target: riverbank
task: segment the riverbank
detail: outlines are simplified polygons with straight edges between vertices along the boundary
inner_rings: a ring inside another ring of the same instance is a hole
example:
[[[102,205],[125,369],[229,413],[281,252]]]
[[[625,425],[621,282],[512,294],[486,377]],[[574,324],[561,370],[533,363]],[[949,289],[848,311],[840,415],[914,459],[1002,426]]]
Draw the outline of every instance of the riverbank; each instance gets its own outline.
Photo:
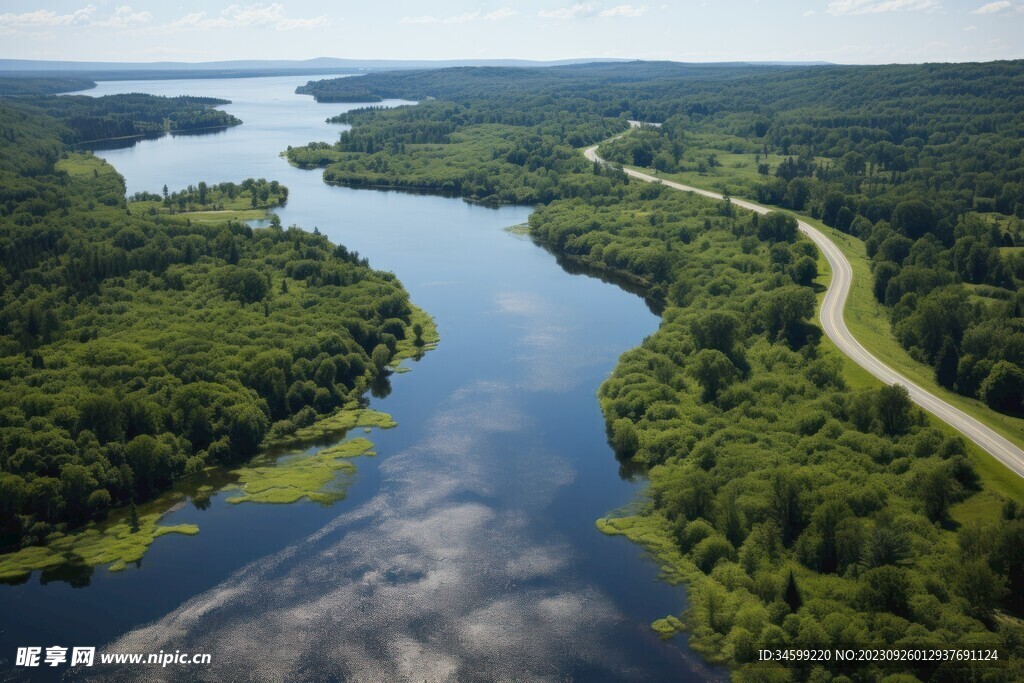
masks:
[[[116,572],[138,562],[157,538],[169,534],[197,535],[196,524],[160,525],[160,520],[190,500],[198,506],[227,485],[241,490],[231,502],[293,502],[304,498],[324,503],[343,497],[343,485],[324,492],[337,476],[354,472],[349,459],[372,452],[366,438],[341,447],[336,441],[354,428],[388,428],[396,424],[389,416],[365,409],[366,394],[384,386],[402,361],[422,357],[439,339],[432,317],[409,303],[407,292],[393,275],[370,270],[366,261],[316,234],[274,224],[258,229],[225,218],[243,204],[258,208],[257,219],[287,200],[287,187],[264,179],[193,186],[164,195],[140,194],[126,202],[124,178],[101,157],[56,149],[49,200],[59,204],[70,231],[23,254],[14,273],[54,272],[46,287],[12,288],[9,300],[39,319],[17,339],[5,338],[6,378],[10,394],[3,424],[5,442],[18,458],[3,460],[3,539],[13,550],[0,555],[0,580],[18,584],[38,570],[50,574],[102,566]],[[47,118],[9,146],[50,140],[56,124]],[[2,225],[12,243],[34,243],[20,234],[31,227],[19,218]],[[213,223],[191,220],[195,208],[228,206]],[[287,443],[293,450],[283,455],[278,447]],[[331,447],[307,453],[309,445]]]
[[[703,681],[723,678],[723,672],[703,663],[679,638],[663,642],[648,624],[687,605],[685,590],[655,580],[659,569],[639,546],[598,533],[593,520],[633,500],[642,483],[623,477],[608,446],[594,392],[618,357],[656,329],[658,321],[641,299],[599,279],[567,273],[551,253],[502,229],[526,222],[530,207],[491,208],[428,195],[340,188],[282,162],[278,153],[289,145],[331,139],[340,129],[323,121],[344,108],[293,95],[294,78],[218,81],[100,83],[96,95],[119,90],[218,96],[233,100],[227,109],[246,123],[214,136],[163,138],[100,154],[125,175],[129,193],[185,188],[199,177],[212,184],[252,176],[278,179],[290,189],[288,204],[274,211],[283,226],[306,226],[368,258],[376,269],[397,273],[413,301],[434,316],[445,341],[419,361],[403,361],[416,371],[391,374],[387,386],[370,386],[369,408],[393,416],[400,428],[376,430],[369,437],[378,456],[360,460],[343,502],[327,506],[304,499],[287,505],[232,505],[219,487],[164,516],[164,525],[197,524],[202,531],[192,538],[170,533],[153,544],[138,570],[85,572],[72,578],[54,573],[0,590],[0,644],[8,652],[28,642],[95,644],[109,651],[150,651],[124,643],[214,653],[210,676],[225,678],[252,665],[248,652],[259,651],[268,675],[289,678],[297,661],[313,676],[344,670],[367,676],[430,678],[437,661],[493,679],[514,671],[523,677]],[[315,339],[316,332],[286,327],[291,339]],[[290,294],[302,289],[289,279]]]

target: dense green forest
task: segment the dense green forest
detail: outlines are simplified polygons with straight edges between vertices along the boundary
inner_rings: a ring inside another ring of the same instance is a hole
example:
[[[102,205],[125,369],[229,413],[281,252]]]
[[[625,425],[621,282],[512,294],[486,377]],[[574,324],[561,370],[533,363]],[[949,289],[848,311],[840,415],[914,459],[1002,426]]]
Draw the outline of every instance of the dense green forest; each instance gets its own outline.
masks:
[[[359,398],[413,334],[415,310],[395,276],[370,269],[364,259],[318,234],[273,224],[261,230],[233,221],[200,222],[159,211],[149,212],[126,200],[124,181],[112,168],[91,155],[69,152],[65,142],[102,127],[107,117],[132,122],[133,112],[146,112],[142,121],[197,120],[207,115],[209,101],[134,96],[96,99],[89,104],[63,98],[0,101],[0,373],[3,401],[0,410],[0,548],[37,544],[106,513],[111,507],[150,498],[181,476],[251,456],[266,439],[280,440]],[[285,201],[287,189],[273,182],[249,180],[237,185],[197,186],[172,195],[190,205],[253,197],[259,206]],[[84,116],[102,123],[76,128]]]
[[[985,487],[967,445],[913,405],[904,390],[856,384],[815,324],[818,256],[785,213],[756,217],[733,206],[629,181],[620,170],[572,161],[564,152],[626,129],[627,118],[666,122],[662,129],[637,131],[605,147],[624,163],[643,165],[698,164],[714,168],[716,149],[778,158],[784,141],[791,165],[810,164],[804,208],[833,222],[844,207],[854,223],[880,230],[872,253],[903,254],[875,271],[896,267],[891,279],[907,288],[892,306],[941,331],[950,310],[966,312],[962,334],[939,337],[940,345],[973,349],[1012,382],[1021,358],[1001,355],[1021,338],[1018,284],[1010,266],[1018,235],[1008,214],[1001,233],[977,228],[989,218],[962,200],[961,165],[985,166],[988,153],[1002,155],[990,168],[1001,184],[1016,182],[1024,66],[1017,64],[858,68],[706,68],[661,64],[591,65],[533,70],[463,69],[381,74],[309,84],[304,91],[326,99],[356,92],[426,101],[411,108],[357,110],[337,119],[354,126],[335,143],[289,149],[289,159],[302,166],[325,166],[325,181],[447,191],[475,200],[544,202],[529,219],[532,236],[561,256],[635,281],[664,307],[663,324],[641,347],[625,354],[599,394],[610,438],[626,472],[649,476],[648,494],[628,516],[599,521],[602,531],[627,535],[653,551],[669,579],[688,582],[692,609],[655,625],[668,635],[685,626],[695,647],[714,661],[728,662],[742,680],[833,680],[826,668],[777,670],[749,663],[758,648],[788,645],[963,645],[1001,647],[1002,667],[955,671],[949,666],[915,665],[859,668],[854,674],[867,680],[900,673],[920,679],[1014,680],[1023,677],[1024,518],[1016,500],[1006,499],[1001,510],[954,511]],[[948,259],[967,235],[1005,261],[1014,279],[983,288],[959,274]],[[856,144],[880,139],[923,152],[899,170],[866,158],[860,184],[837,171]],[[778,181],[773,167],[750,187]],[[738,146],[706,150],[708,137]],[[932,222],[924,225],[914,211],[925,206]],[[962,308],[951,307],[940,296],[962,297]],[[926,271],[946,278],[931,289]],[[889,208],[866,216],[866,205]]]
[[[342,92],[334,93],[320,84],[333,83],[333,81],[311,81],[304,86],[300,86],[295,90],[299,94],[313,95],[318,102],[329,103],[374,103],[383,101],[383,97],[376,93],[368,90],[348,89]]]
[[[91,79],[75,76],[14,77],[10,76],[0,76],[0,97],[36,95],[46,95],[91,89],[97,84]]]
[[[344,121],[360,125],[337,145],[338,157],[293,155],[297,163],[330,163],[325,177],[351,185],[369,181],[450,191],[470,196],[497,189],[470,183],[466,190],[446,173],[447,154],[469,146],[477,132],[469,123],[498,122],[519,128],[542,125],[552,135],[551,144],[580,145],[600,136],[614,120],[632,119],[660,123],[602,146],[602,153],[612,161],[675,173],[706,175],[740,155],[754,155],[757,174],[732,177],[723,189],[807,214],[864,240],[872,260],[875,296],[890,310],[895,336],[915,359],[934,368],[937,383],[1012,415],[1024,415],[1024,238],[1024,62],[863,67],[735,67],[652,63],[579,65],[541,69],[449,69],[426,72],[394,72],[311,83],[300,90],[321,98],[366,92],[385,97],[444,99],[420,107],[446,137],[407,140],[437,145],[411,148],[359,144],[415,115],[403,111],[352,114]],[[482,149],[473,154],[478,166],[500,175],[500,160],[520,159],[507,148],[492,144],[493,160]],[[556,189],[538,197],[576,196]],[[571,135],[551,129],[556,119]]]
[[[968,523],[955,533],[949,507],[973,494],[980,486],[961,439],[945,435],[918,410],[901,387],[852,390],[843,378],[841,359],[820,340],[820,330],[810,323],[815,311],[816,248],[798,236],[794,219],[779,213],[761,217],[653,185],[618,187],[608,196],[554,202],[531,215],[531,232],[544,243],[584,263],[632,275],[666,292],[662,327],[640,347],[625,354],[599,392],[611,442],[627,468],[644,470],[649,478],[648,499],[632,517],[601,521],[606,533],[625,533],[653,550],[671,578],[689,582],[691,608],[686,622],[692,646],[713,660],[743,666],[761,647],[853,644],[935,646],[956,643],[1016,648],[1021,627],[1001,614],[1024,614],[1024,517],[1009,503],[1001,520]],[[934,667],[908,667],[903,670],[928,680]],[[759,664],[746,673],[753,679],[765,674]]]
[[[24,111],[30,108],[60,121],[59,135],[62,142],[71,144],[121,138],[150,137],[171,133],[181,133],[239,125],[241,120],[214,107],[231,103],[220,98],[179,96],[167,97],[139,94],[116,94],[99,98],[80,95],[17,98]]]
[[[438,191],[486,203],[526,203],[547,202],[558,197],[583,195],[595,190],[590,183],[578,179],[590,166],[574,147],[597,141],[626,128],[623,121],[592,116],[581,117],[558,112],[556,106],[542,113],[506,111],[486,101],[481,107],[440,102],[428,102],[414,106],[358,109],[331,120],[354,125],[351,131],[342,132],[338,143],[316,143],[288,149],[289,162],[305,168],[325,166],[324,177],[327,182],[354,186],[399,188]]]

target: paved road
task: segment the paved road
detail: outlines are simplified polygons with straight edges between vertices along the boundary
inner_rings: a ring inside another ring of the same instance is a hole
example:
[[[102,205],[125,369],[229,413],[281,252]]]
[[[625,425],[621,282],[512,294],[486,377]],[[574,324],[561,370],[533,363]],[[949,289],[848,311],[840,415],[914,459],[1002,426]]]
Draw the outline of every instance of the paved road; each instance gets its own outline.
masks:
[[[914,383],[883,363],[863,347],[847,328],[843,315],[843,310],[851,287],[853,275],[850,263],[836,245],[820,231],[803,221],[798,221],[799,229],[811,239],[825,255],[833,274],[832,280],[821,305],[820,319],[823,329],[836,346],[874,376],[887,384],[900,384],[906,387],[913,401],[960,432],[1020,476],[1024,477],[1024,451],[987,426]],[[717,199],[724,199],[721,194],[662,179],[630,169],[623,169],[630,177],[649,182],[659,182],[668,187]],[[730,198],[734,205],[762,214],[767,213],[773,209],[747,201]],[[597,154],[598,145],[583,150],[586,158],[594,162],[605,163]],[[636,127],[638,122],[629,122]]]

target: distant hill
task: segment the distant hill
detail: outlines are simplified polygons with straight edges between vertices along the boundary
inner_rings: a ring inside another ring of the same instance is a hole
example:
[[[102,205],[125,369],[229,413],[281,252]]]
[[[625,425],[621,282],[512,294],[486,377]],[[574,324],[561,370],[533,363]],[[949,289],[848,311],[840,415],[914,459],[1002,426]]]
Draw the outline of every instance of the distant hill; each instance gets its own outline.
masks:
[[[113,62],[0,59],[0,72],[94,72],[98,71],[125,72],[141,71],[148,72],[172,71],[177,72],[198,71],[339,70],[415,69],[460,66],[547,66],[597,62],[629,61],[621,59],[587,58],[558,60],[492,59],[432,60],[347,59],[326,57],[304,60],[236,60],[201,62]]]
[[[115,78],[168,78],[201,72],[208,77],[214,73],[219,77],[264,74],[275,72],[292,73],[324,73],[387,70],[431,69],[462,66],[533,67],[560,66],[588,63],[608,63],[634,61],[630,59],[604,58],[588,58],[553,60],[503,59],[407,60],[372,59],[348,59],[328,57],[321,57],[305,60],[236,60],[201,62],[119,62],[0,59],[0,74],[8,76],[41,76],[84,75],[99,76],[101,80]],[[827,62],[730,62],[713,64],[718,66],[765,65],[819,65]]]
[[[11,96],[68,92],[94,87],[96,81],[235,78],[294,75],[319,76],[353,74],[386,71],[414,71],[460,67],[520,68],[591,66],[613,68],[618,64],[656,64],[685,69],[732,69],[738,67],[795,66],[823,65],[827,62],[723,62],[715,63],[641,62],[634,60],[606,58],[588,58],[540,61],[520,59],[425,60],[348,59],[322,57],[306,60],[237,60],[202,62],[118,62],[0,59],[0,96]]]

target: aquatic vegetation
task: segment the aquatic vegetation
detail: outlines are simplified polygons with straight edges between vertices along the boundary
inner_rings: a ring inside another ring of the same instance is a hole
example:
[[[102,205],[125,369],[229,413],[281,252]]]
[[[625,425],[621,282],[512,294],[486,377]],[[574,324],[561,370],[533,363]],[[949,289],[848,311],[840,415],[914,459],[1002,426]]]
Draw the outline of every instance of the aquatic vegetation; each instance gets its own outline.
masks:
[[[114,519],[96,521],[67,534],[52,533],[41,546],[29,546],[15,552],[0,555],[0,580],[13,581],[20,580],[33,571],[54,569],[69,563],[90,566],[109,565],[109,571],[119,571],[140,560],[156,539],[167,534],[195,535],[200,532],[196,524],[159,525],[159,519],[177,507],[185,496],[176,488],[174,492],[155,499],[143,507],[148,511],[137,516],[137,530],[132,530],[131,510],[120,510]],[[361,437],[320,449],[312,454],[293,453],[282,456],[263,455],[227,474],[233,481],[225,486],[205,484],[184,488],[197,504],[206,504],[217,491],[241,492],[226,498],[227,502],[292,503],[304,498],[326,504],[343,499],[349,478],[357,469],[347,460],[355,457],[375,455],[370,441]],[[309,428],[301,435],[308,441],[337,436],[358,427],[370,432],[374,428],[387,429],[397,425],[387,413],[349,406]],[[218,467],[207,467],[202,480],[216,482],[224,478]]]
[[[404,360],[418,360],[428,351],[435,348],[441,339],[434,318],[415,305],[411,305],[411,310],[409,323],[407,327],[405,337],[398,342],[396,350],[388,366],[391,371],[399,373],[409,372],[410,368],[402,364]]]
[[[685,626],[683,622],[675,616],[671,615],[654,621],[651,625],[652,630],[658,633],[661,638],[666,640],[671,638],[685,630]]]
[[[528,223],[521,223],[504,228],[505,231],[513,235],[530,236],[530,228]]]
[[[226,499],[230,503],[252,502],[281,504],[295,502],[303,498],[326,504],[332,503],[344,497],[345,491],[344,485],[328,488],[339,474],[353,475],[356,468],[346,459],[364,455],[373,455],[372,443],[364,438],[358,437],[327,448],[322,449],[312,455],[299,454],[282,457],[269,464],[253,464],[234,471],[240,479],[236,487],[242,492]]]
[[[152,543],[159,537],[169,534],[195,535],[200,532],[195,524],[183,524],[168,526],[158,524],[163,513],[138,514],[136,523],[127,515],[115,522],[93,523],[82,530],[68,535],[54,534],[44,546],[30,546],[15,552],[0,555],[0,580],[20,580],[33,571],[52,569],[68,563],[95,566],[109,565],[109,571],[121,571],[131,564],[140,561]]]
[[[389,414],[367,408],[358,407],[354,401],[339,409],[335,413],[317,420],[312,424],[276,438],[268,438],[263,444],[270,449],[294,444],[324,442],[332,437],[336,437],[356,428],[368,428],[389,429],[398,425]]]

